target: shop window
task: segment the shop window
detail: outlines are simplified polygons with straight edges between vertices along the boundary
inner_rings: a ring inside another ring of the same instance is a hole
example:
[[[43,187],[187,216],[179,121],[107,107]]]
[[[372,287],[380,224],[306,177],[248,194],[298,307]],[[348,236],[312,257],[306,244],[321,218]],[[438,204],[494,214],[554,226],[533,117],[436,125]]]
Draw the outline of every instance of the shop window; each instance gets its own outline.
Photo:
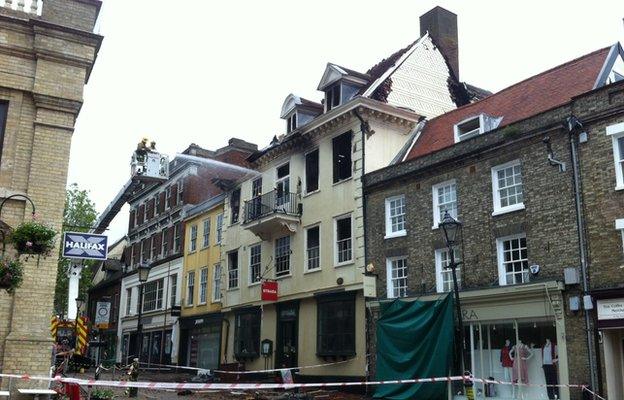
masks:
[[[210,218],[208,218],[203,221],[203,238],[202,247],[205,248],[209,246],[210,242],[210,236],[211,222]]]
[[[249,280],[250,284],[260,282],[261,278],[261,243],[250,247],[250,258],[249,263],[250,275]]]
[[[221,300],[221,264],[215,264],[214,268],[213,277],[213,283],[212,298],[213,302],[217,302]]]
[[[437,292],[441,293],[444,292],[450,292],[454,290],[454,285],[452,275],[452,271],[449,267],[451,262],[450,257],[450,252],[446,249],[437,249],[435,253],[436,284]],[[461,288],[461,269],[458,265],[456,268],[456,276],[459,290]],[[459,263],[461,261],[459,252],[457,248],[453,248],[453,252],[455,263]]]
[[[233,190],[230,197],[231,219],[230,224],[232,224],[237,223],[239,219],[240,209],[240,200],[241,192],[240,188]]]
[[[290,257],[291,253],[290,242],[290,236],[285,236],[280,238],[276,239],[275,244],[275,271],[276,277],[284,276],[290,274]]]
[[[170,283],[171,293],[170,304],[171,306],[175,306],[177,301],[177,281],[178,275],[173,273],[170,277]]]
[[[255,308],[256,309],[245,311],[241,311],[235,315],[234,349],[235,357],[238,359],[248,359],[257,358],[259,354],[260,336],[260,324],[261,319],[260,310]]]
[[[305,159],[305,192],[310,193],[319,190],[319,150],[317,149],[306,154]]]
[[[521,162],[517,160],[492,168],[492,179],[494,211],[493,214],[495,215],[521,209],[524,209],[523,196],[523,186],[521,172]]]
[[[305,233],[306,249],[306,266],[308,271],[320,269],[320,227],[321,226],[317,225],[312,227],[306,228]]]
[[[205,304],[207,300],[207,288],[208,272],[208,268],[203,268],[200,272],[200,282],[199,303],[201,304]]]
[[[195,273],[194,271],[190,271],[187,275],[187,288],[186,305],[191,307],[194,303],[194,297],[195,277]]]
[[[389,258],[386,260],[387,272],[387,294],[388,298],[395,298],[408,296],[407,295],[408,288],[407,283],[408,268],[407,267],[407,258],[405,256]]]
[[[512,284],[525,283],[529,281],[529,271],[526,238],[523,234],[497,239],[497,245],[499,277],[499,281],[500,285],[508,285]]]
[[[336,137],[332,139],[333,153],[333,182],[336,183],[349,178],[352,176],[352,150],[351,148],[352,136],[351,132],[348,132]]]
[[[458,218],[457,203],[456,182],[453,180],[438,184],[433,186],[432,190],[433,198],[433,228],[437,228],[443,219],[446,212],[448,212],[450,216],[456,219]]]
[[[405,225],[406,217],[405,196],[403,195],[386,198],[385,203],[386,234],[385,237],[388,238],[406,235],[406,227]]]
[[[335,247],[334,251],[335,255],[335,264],[340,265],[349,263],[353,261],[352,246],[352,228],[351,215],[346,215],[348,216],[339,217],[334,220],[335,236]]]
[[[606,127],[607,135],[610,135],[612,139],[612,147],[614,160],[616,183],[616,190],[624,190],[624,123],[620,123]]]
[[[350,296],[319,298],[317,305],[317,355],[321,357],[328,357],[351,356],[355,355],[355,298]]]
[[[223,214],[219,214],[218,216],[217,214],[216,231],[216,244],[221,244],[222,240],[222,236],[223,218]]]
[[[144,285],[143,294],[143,312],[151,311],[163,308],[163,292],[164,280],[162,279],[148,282]]]
[[[189,248],[189,252],[193,252],[196,251],[197,247],[197,229],[198,229],[197,225],[192,225],[190,229],[190,237]]]
[[[553,385],[559,383],[558,368],[558,353],[555,324],[554,320],[538,319],[536,320],[519,320],[493,321],[486,324],[477,322],[465,325],[465,336],[469,351],[468,368],[475,377],[489,378],[506,382],[516,382],[528,384],[533,386],[491,385],[475,382],[475,392],[484,394],[486,398],[501,399],[523,398],[538,399],[554,399],[558,393],[555,388],[547,388],[538,386],[548,384]]]
[[[230,289],[234,288],[238,288],[239,265],[238,264],[238,251],[234,251],[229,253],[228,254],[228,288]]]

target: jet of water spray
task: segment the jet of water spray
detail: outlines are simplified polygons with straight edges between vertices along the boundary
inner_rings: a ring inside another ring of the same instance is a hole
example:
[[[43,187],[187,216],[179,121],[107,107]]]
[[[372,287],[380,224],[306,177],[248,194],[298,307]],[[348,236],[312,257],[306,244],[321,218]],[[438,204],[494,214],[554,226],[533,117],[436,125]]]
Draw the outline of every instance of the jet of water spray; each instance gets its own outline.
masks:
[[[225,172],[237,173],[243,175],[247,178],[249,178],[261,175],[259,172],[251,169],[236,165],[212,159],[208,158],[194,156],[183,154],[176,154],[176,158],[184,159],[195,162],[199,163],[206,167],[211,168]]]

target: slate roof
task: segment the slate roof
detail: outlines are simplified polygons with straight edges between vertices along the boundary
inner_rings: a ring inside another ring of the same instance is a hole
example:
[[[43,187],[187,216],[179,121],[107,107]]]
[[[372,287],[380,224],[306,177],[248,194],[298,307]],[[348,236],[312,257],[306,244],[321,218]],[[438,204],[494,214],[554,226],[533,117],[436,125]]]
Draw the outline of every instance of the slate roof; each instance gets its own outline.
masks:
[[[513,85],[481,100],[461,107],[429,120],[404,160],[413,159],[454,145],[454,137],[453,126],[463,120],[484,113],[494,117],[503,117],[499,128],[557,107],[568,102],[576,96],[593,89],[611,47],[606,47],[580,57],[543,72]]]

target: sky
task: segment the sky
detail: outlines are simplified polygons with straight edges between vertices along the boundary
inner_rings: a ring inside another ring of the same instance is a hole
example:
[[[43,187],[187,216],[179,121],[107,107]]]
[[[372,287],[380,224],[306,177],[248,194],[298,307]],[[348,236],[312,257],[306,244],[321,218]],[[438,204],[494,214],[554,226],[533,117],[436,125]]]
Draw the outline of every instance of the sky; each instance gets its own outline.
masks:
[[[77,120],[71,150],[68,181],[88,190],[99,212],[103,211],[129,177],[129,160],[137,142],[144,136],[156,141],[158,150],[172,157],[193,143],[212,150],[226,145],[229,138],[235,137],[266,146],[274,135],[285,132],[285,122],[279,118],[282,104],[289,92],[319,102],[323,94],[316,89],[327,63],[331,62],[363,72],[381,60],[419,37],[419,16],[438,5],[458,14],[460,80],[493,91],[497,91],[542,71],[592,51],[624,40],[624,1],[514,1],[448,0],[432,1],[316,0],[312,1],[250,0],[207,1],[203,0],[104,0],[96,30],[104,39],[84,95],[84,104]],[[109,242],[127,233],[127,205],[108,228]]]

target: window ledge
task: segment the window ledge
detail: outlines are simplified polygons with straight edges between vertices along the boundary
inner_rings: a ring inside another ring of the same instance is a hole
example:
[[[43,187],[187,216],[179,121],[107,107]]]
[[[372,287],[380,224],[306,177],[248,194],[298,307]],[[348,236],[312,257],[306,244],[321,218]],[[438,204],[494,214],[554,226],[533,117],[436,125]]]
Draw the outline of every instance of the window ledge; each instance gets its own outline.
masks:
[[[311,269],[306,269],[304,272],[304,274],[310,274],[322,271],[322,267],[317,267],[319,268]]]
[[[219,300],[212,299],[214,300],[211,300],[211,304],[220,304],[221,302],[220,298]]]
[[[340,180],[336,182],[332,183],[332,186],[336,186],[349,181],[353,179],[352,175],[351,177]]]
[[[250,283],[249,282],[248,287],[252,287],[260,285],[261,281],[259,281],[257,282]]]
[[[616,185],[615,190],[618,191],[624,190],[624,184],[618,185],[620,184]]]
[[[355,261],[353,260],[343,262],[334,264],[334,267],[337,268],[350,265],[353,265]]]
[[[401,231],[395,232],[388,234],[387,233],[384,237],[384,239],[388,239],[407,236],[407,231],[405,230]]]
[[[228,292],[236,291],[240,289],[239,287],[234,287],[226,289],[227,293]]]
[[[504,207],[506,208],[495,209],[493,213],[492,212],[492,216],[496,216],[525,209],[524,203],[519,203],[521,204],[516,204],[512,206]]]
[[[317,190],[309,192],[306,192],[303,196],[303,198],[305,198],[309,196],[311,196],[320,192],[320,189],[317,189]]]
[[[275,280],[279,280],[292,277],[292,273],[288,273],[290,274],[280,275],[282,276],[276,276]]]
[[[188,255],[191,255],[196,253],[198,251],[196,250],[192,250],[194,251],[190,251],[186,254]]]

